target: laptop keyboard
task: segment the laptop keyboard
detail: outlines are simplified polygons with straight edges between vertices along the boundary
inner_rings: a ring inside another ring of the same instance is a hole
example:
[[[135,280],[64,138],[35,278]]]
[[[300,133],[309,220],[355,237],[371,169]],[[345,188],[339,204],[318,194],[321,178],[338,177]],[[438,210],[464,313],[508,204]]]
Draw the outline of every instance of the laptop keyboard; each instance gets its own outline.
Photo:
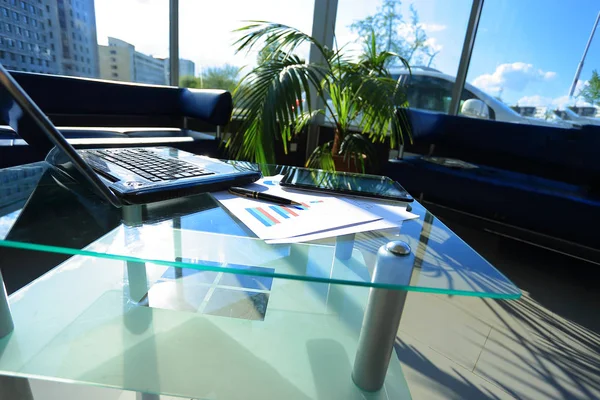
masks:
[[[106,161],[122,167],[136,174],[153,182],[165,181],[186,178],[196,177],[214,174],[214,173],[203,169],[194,164],[173,158],[169,158],[158,156],[155,152],[143,149],[106,149],[102,150],[88,150],[87,153],[94,155]]]

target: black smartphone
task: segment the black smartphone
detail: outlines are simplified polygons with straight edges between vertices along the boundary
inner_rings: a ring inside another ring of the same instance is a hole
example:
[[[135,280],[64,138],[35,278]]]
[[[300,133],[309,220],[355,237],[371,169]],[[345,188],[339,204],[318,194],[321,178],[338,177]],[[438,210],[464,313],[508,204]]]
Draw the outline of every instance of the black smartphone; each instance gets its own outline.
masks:
[[[406,190],[397,182],[388,177],[382,176],[340,172],[329,172],[315,169],[295,168],[287,173],[281,181],[280,185],[285,188],[318,192],[328,192],[350,196],[401,202],[411,202],[414,200]]]

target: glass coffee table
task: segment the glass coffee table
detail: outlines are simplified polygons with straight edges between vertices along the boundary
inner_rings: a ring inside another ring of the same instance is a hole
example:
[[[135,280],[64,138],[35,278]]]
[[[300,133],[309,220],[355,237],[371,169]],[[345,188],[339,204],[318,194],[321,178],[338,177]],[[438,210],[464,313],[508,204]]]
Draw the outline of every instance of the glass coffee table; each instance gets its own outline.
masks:
[[[418,219],[404,221],[401,228],[347,235],[307,243],[269,245],[258,239],[208,194],[119,209],[111,208],[81,186],[59,182],[45,162],[0,170],[0,265],[7,285],[34,266],[48,272],[8,296],[9,309],[0,305],[0,352],[0,375],[121,388],[147,394],[160,394],[203,399],[275,398],[296,399],[411,398],[398,360],[393,349],[405,299],[410,292],[427,292],[448,295],[519,299],[519,289],[416,201],[411,205]],[[264,175],[280,173],[290,167],[263,166]]]

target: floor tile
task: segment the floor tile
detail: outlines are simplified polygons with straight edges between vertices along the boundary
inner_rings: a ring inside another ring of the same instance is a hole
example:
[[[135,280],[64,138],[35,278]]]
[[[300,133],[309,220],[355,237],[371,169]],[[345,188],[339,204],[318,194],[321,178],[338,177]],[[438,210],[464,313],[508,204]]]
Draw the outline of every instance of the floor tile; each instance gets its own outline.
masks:
[[[467,369],[472,370],[480,354],[490,330],[490,326],[473,316],[441,299],[439,295],[433,295],[421,293],[409,293],[407,299],[400,325],[400,331],[408,334]]]
[[[402,332],[397,340],[395,348],[396,353],[402,364],[402,368],[412,396],[412,400],[433,400],[437,399],[452,400],[461,400],[468,399],[479,400],[514,399],[511,395],[489,382],[474,374],[470,371],[458,365],[451,360],[409,335]]]

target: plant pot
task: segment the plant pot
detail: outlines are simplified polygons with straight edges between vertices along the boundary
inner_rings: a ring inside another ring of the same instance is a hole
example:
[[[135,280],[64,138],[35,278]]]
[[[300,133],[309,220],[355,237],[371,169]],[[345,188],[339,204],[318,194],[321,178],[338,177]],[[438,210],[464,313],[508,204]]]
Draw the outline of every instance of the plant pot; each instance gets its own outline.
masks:
[[[356,164],[355,160],[351,158],[347,160],[344,160],[344,156],[340,155],[332,155],[336,171],[342,172],[361,173],[363,172],[360,166]]]

